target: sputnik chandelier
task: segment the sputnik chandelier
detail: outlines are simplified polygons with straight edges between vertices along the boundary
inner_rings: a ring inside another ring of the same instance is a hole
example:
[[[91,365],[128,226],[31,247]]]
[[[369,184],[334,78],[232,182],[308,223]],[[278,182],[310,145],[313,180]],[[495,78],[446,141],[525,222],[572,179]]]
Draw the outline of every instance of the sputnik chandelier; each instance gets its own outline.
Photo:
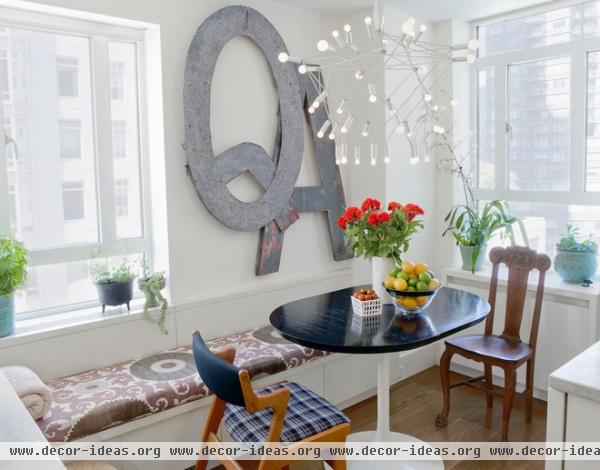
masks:
[[[357,166],[361,164],[361,148],[367,152],[370,164],[374,167],[382,156],[384,164],[391,162],[388,145],[395,134],[408,140],[410,151],[409,163],[430,162],[433,147],[446,146],[453,155],[458,144],[452,143],[452,129],[444,127],[444,113],[460,104],[445,87],[452,64],[459,63],[471,64],[476,61],[477,40],[472,39],[465,43],[452,46],[435,44],[423,39],[428,27],[424,24],[417,26],[414,18],[408,18],[402,25],[400,35],[385,31],[381,7],[376,2],[374,19],[367,15],[361,28],[363,34],[359,38],[350,24],[345,24],[341,31],[332,31],[330,40],[322,39],[316,44],[319,54],[313,57],[294,57],[285,52],[278,54],[281,62],[295,62],[300,74],[308,74],[317,90],[318,97],[309,105],[308,112],[313,113],[322,105],[328,117],[316,134],[318,138],[328,138],[336,141],[336,164],[346,165],[351,158]],[[364,116],[366,107],[383,101],[386,111],[385,125],[374,125]],[[388,94],[382,85],[385,74],[385,80],[395,85]],[[340,81],[349,86],[338,86]],[[334,84],[334,74],[339,80]],[[348,147],[352,141],[352,152]]]

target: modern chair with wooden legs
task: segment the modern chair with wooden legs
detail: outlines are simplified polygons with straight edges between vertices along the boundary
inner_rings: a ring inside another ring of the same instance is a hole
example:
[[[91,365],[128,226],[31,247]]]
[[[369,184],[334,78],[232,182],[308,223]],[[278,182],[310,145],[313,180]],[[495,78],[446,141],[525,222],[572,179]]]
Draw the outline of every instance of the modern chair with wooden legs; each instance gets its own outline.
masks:
[[[552,264],[550,258],[525,247],[514,246],[506,248],[493,248],[490,253],[490,260],[493,266],[489,295],[491,310],[486,320],[484,334],[452,338],[446,341],[446,348],[440,360],[440,371],[444,402],[443,409],[436,419],[436,424],[440,427],[446,426],[450,407],[450,389],[460,385],[468,385],[485,391],[488,409],[493,406],[492,366],[504,369],[505,381],[503,402],[502,441],[508,441],[508,428],[516,385],[516,370],[523,364],[527,363],[526,386],[525,392],[526,421],[530,422],[532,418],[534,365],[536,346],[544,289],[545,274]],[[484,364],[484,375],[449,384],[450,364],[454,353]],[[499,335],[493,335],[493,329],[499,267],[501,263],[508,267],[508,275],[504,331]],[[532,270],[538,270],[539,274],[531,327],[528,343],[522,342],[520,336],[529,275]]]
[[[203,434],[202,442],[219,443],[217,433],[222,420],[231,436],[238,442],[258,442],[273,443],[284,442],[290,453],[304,444],[324,442],[345,442],[350,427],[349,420],[344,414],[323,398],[301,385],[291,382],[284,382],[254,391],[248,371],[234,366],[235,348],[228,348],[212,353],[208,348],[198,332],[193,335],[193,353],[200,376],[207,387],[213,392],[215,396]],[[270,460],[264,459],[257,462],[246,462],[223,457],[221,462],[227,470],[243,470],[246,464],[254,463],[253,468],[260,470],[285,469],[297,459],[283,460]],[[346,460],[332,460],[329,464],[335,470],[346,470]],[[208,462],[204,460],[197,460],[195,470],[205,470]]]

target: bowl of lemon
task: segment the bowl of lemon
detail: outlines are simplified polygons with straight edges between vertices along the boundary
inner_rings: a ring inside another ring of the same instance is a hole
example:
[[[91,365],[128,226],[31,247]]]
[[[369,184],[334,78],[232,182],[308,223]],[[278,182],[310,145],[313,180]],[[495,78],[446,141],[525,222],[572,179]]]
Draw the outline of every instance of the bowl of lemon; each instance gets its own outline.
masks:
[[[401,265],[390,272],[384,282],[384,286],[389,295],[394,298],[394,305],[397,312],[410,316],[420,315],[423,310],[427,308],[437,293],[440,286],[440,282],[436,277],[435,273],[431,271],[426,263],[413,263],[405,259]]]

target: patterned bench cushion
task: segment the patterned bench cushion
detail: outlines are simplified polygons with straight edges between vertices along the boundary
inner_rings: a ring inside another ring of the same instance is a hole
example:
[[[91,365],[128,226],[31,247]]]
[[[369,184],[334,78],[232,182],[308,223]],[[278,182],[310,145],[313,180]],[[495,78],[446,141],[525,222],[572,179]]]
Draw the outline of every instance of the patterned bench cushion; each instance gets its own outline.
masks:
[[[55,380],[47,384],[53,392],[53,403],[48,413],[37,423],[50,442],[64,442],[79,439],[114,426],[208,396],[210,393],[198,375],[190,346],[174,349],[138,360],[133,360]],[[215,339],[207,342],[211,349],[218,349],[227,346],[234,346],[237,352],[235,362],[240,367],[247,369],[254,378],[283,371],[328,355],[328,353],[300,346],[283,339],[270,325]]]

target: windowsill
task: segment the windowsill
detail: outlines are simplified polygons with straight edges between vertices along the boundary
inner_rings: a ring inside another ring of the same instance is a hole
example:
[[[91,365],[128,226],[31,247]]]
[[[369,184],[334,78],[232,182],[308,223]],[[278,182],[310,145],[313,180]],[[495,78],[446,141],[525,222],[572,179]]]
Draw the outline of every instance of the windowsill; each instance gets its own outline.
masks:
[[[591,301],[596,300],[600,297],[600,281],[596,277],[593,283],[589,287],[585,287],[579,284],[570,284],[563,281],[558,274],[551,270],[549,270],[546,275],[545,286],[544,290],[545,294],[552,294],[572,298],[582,299]],[[491,277],[491,265],[487,264],[482,271],[479,271],[474,274],[470,271],[459,268],[446,268],[444,272],[446,279],[452,278],[489,284]],[[537,287],[537,280],[538,276],[536,271],[531,273],[528,282],[528,291],[534,291]],[[499,274],[499,284],[506,287],[507,275],[507,269],[500,269]]]
[[[106,312],[102,313],[101,305],[58,314],[17,321],[14,334],[0,338],[0,349],[22,343],[29,342],[34,338],[38,340],[64,335],[67,330],[71,333],[84,330],[89,330],[98,327],[104,327],[111,323],[120,323],[140,320],[143,316],[144,297],[131,300],[129,312],[125,305],[118,307],[107,307]],[[150,314],[157,312],[158,308],[149,309]]]

